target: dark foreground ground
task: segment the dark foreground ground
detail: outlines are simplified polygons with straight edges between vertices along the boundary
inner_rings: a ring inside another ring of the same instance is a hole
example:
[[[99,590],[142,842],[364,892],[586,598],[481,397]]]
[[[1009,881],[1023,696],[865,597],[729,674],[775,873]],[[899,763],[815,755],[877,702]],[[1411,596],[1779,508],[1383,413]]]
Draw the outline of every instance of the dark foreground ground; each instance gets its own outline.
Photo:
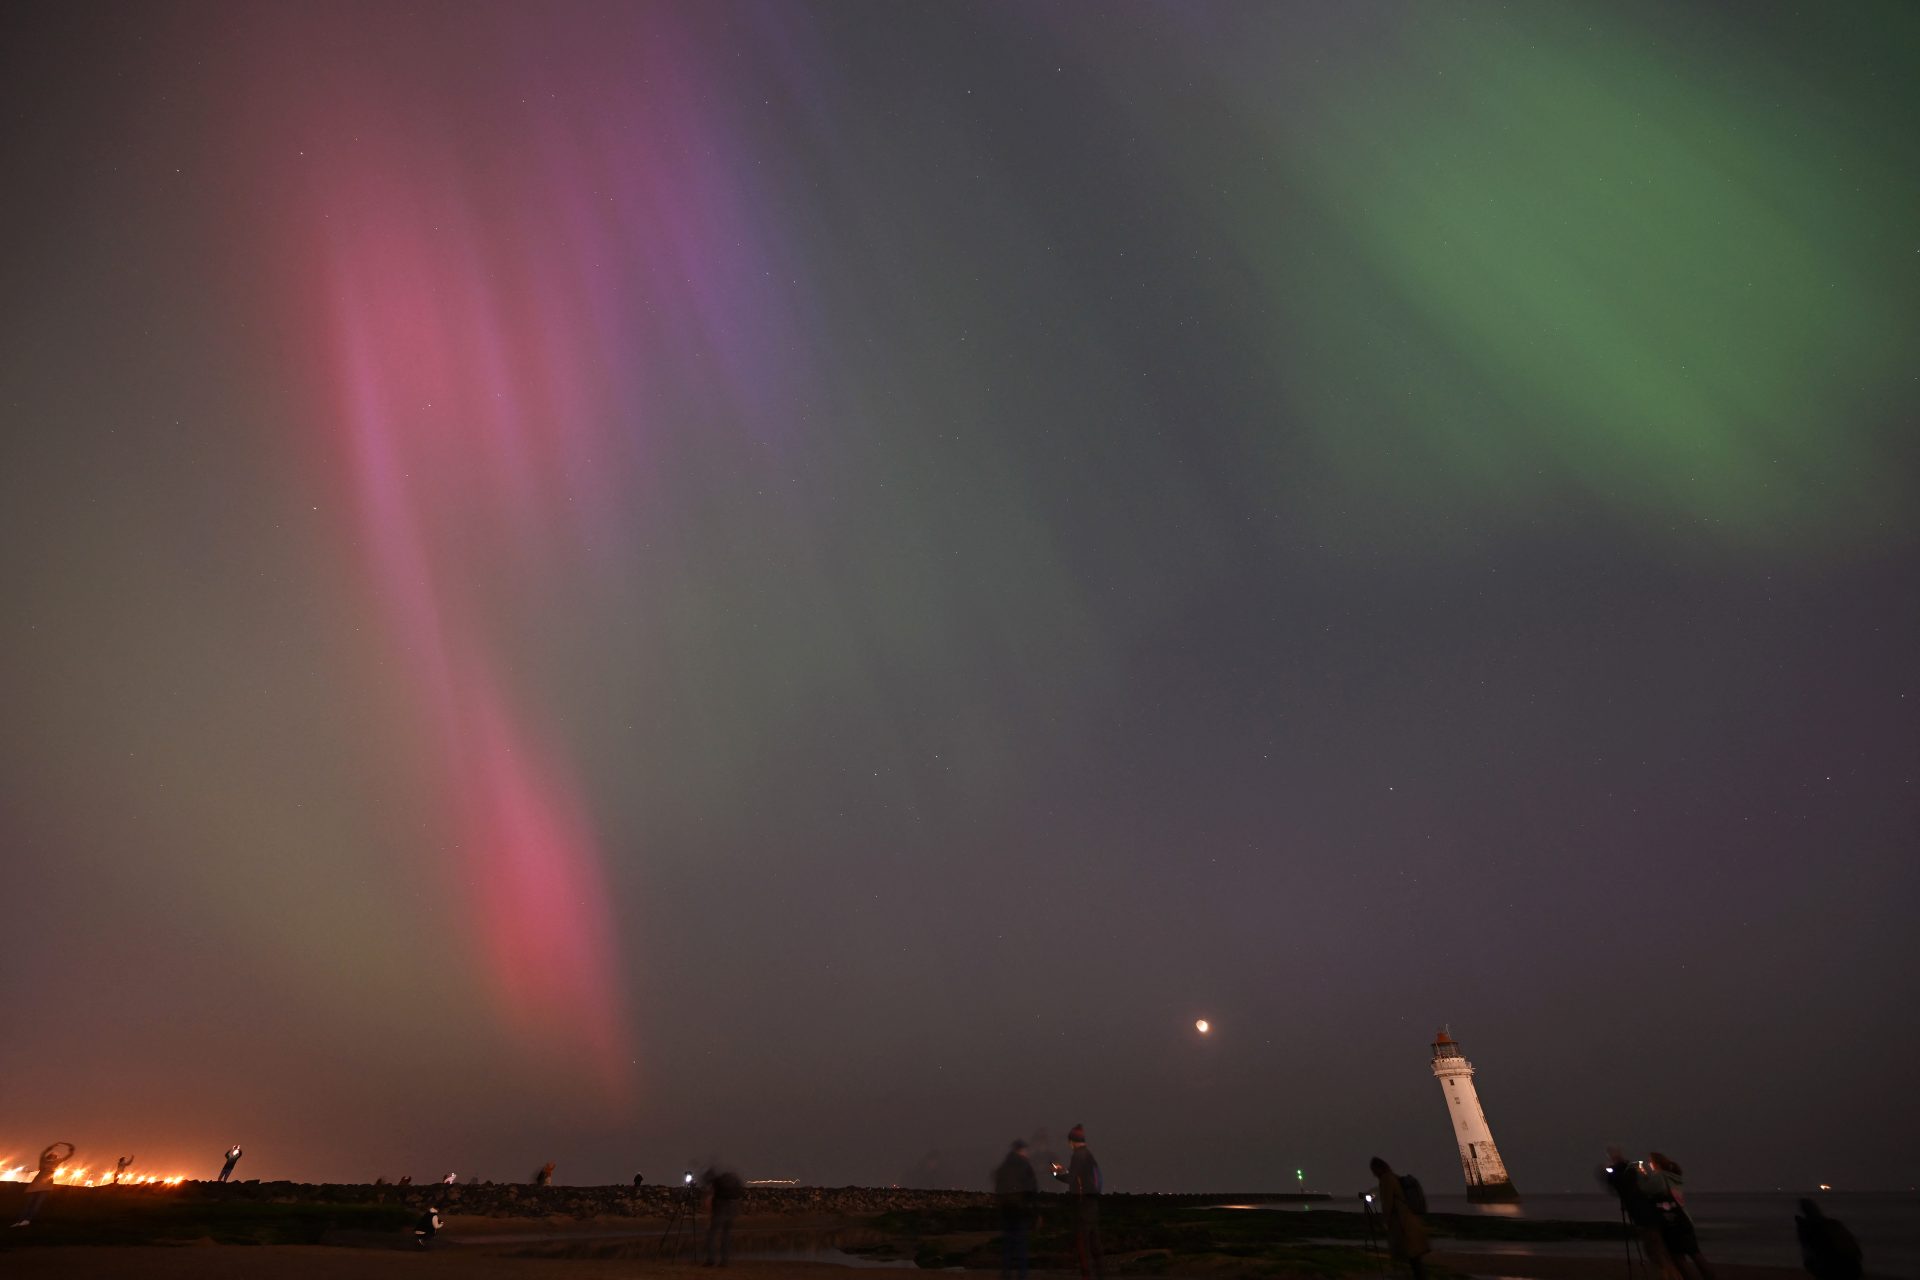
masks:
[[[629,1189],[474,1189],[448,1208],[447,1227],[430,1251],[417,1248],[410,1230],[421,1203],[450,1199],[444,1188],[189,1186],[175,1189],[69,1189],[57,1192],[32,1228],[0,1229],[0,1276],[136,1276],[196,1278],[445,1277],[678,1277],[693,1274],[690,1231],[669,1232],[676,1201],[664,1190],[635,1197]],[[850,1188],[754,1196],[734,1236],[735,1269],[748,1278],[802,1277],[847,1280],[850,1264],[997,1272],[1000,1260],[996,1215],[988,1197],[966,1193],[889,1192]],[[1102,1215],[1109,1275],[1298,1278],[1302,1280],[1357,1280],[1389,1272],[1387,1261],[1369,1246],[1369,1221],[1360,1213],[1329,1208],[1287,1213],[1234,1210],[1220,1205],[1281,1197],[1107,1196]],[[1434,1270],[1457,1275],[1530,1277],[1534,1280],[1627,1280],[1622,1257],[1535,1257],[1475,1253],[1475,1246],[1500,1241],[1620,1241],[1617,1224],[1433,1215]],[[1033,1239],[1033,1266],[1039,1274],[1073,1271],[1071,1224],[1062,1204],[1047,1206]],[[1789,1280],[1799,1273],[1775,1268],[1721,1267],[1719,1280]],[[0,1216],[16,1218],[23,1189],[0,1186]]]

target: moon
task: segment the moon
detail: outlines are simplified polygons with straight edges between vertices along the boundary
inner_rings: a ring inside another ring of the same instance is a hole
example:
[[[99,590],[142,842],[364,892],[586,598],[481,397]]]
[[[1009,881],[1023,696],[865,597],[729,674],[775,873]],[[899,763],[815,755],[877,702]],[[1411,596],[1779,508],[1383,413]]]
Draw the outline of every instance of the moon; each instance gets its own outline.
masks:
[[[1197,1020],[1194,1024],[1195,1029],[1199,1034],[1204,1035],[1208,1034],[1212,1028],[1208,1020],[1203,1018]]]

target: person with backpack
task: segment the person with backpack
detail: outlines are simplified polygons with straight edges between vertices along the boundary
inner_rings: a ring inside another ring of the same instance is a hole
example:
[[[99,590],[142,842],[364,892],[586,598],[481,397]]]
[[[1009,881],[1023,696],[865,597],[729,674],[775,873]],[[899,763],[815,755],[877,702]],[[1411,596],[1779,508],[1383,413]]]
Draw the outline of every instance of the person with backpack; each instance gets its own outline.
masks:
[[[1819,1205],[1811,1199],[1800,1199],[1801,1213],[1795,1217],[1796,1234],[1800,1245],[1805,1270],[1816,1280],[1861,1280],[1863,1273],[1863,1255],[1857,1240],[1842,1223],[1825,1215]]]
[[[1098,1164],[1086,1144],[1084,1125],[1075,1124],[1067,1134],[1071,1149],[1070,1164],[1064,1168],[1056,1162],[1052,1166],[1052,1177],[1067,1184],[1074,1205],[1076,1253],[1082,1280],[1103,1280],[1103,1255],[1099,1230],[1099,1196],[1102,1190],[1102,1179]]]
[[[1369,1168],[1376,1178],[1375,1207],[1380,1211],[1391,1255],[1395,1261],[1407,1263],[1415,1280],[1425,1280],[1424,1257],[1431,1251],[1427,1228],[1409,1193],[1409,1186],[1413,1187],[1423,1208],[1426,1200],[1416,1180],[1399,1178],[1385,1160],[1376,1156],[1370,1160]]]
[[[1027,1280],[1029,1272],[1029,1237],[1034,1221],[1037,1196],[1037,1183],[1034,1169],[1028,1156],[1028,1145],[1024,1139],[1015,1139],[1005,1158],[993,1172],[993,1186],[1001,1217],[1003,1253],[1001,1280]]]

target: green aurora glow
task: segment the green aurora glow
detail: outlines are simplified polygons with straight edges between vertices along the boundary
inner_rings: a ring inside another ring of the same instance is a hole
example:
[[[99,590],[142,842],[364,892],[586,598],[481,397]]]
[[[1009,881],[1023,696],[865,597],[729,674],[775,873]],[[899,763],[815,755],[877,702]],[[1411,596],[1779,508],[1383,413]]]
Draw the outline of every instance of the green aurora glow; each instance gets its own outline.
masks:
[[[1599,9],[1471,7],[1402,10],[1386,53],[1307,73],[1312,110],[1283,110],[1256,38],[1241,42],[1233,111],[1277,152],[1270,182],[1251,183],[1228,203],[1235,244],[1263,279],[1277,321],[1270,337],[1293,411],[1309,419],[1326,457],[1374,492],[1431,509],[1489,504],[1525,513],[1584,499],[1642,526],[1758,549],[1859,539],[1907,517],[1888,462],[1895,390],[1909,385],[1915,344],[1912,129],[1887,129],[1885,112],[1914,112],[1895,86],[1920,41],[1912,7],[1883,8],[1879,49],[1837,48],[1826,62],[1837,83],[1784,74],[1752,51],[1703,63],[1698,47]]]

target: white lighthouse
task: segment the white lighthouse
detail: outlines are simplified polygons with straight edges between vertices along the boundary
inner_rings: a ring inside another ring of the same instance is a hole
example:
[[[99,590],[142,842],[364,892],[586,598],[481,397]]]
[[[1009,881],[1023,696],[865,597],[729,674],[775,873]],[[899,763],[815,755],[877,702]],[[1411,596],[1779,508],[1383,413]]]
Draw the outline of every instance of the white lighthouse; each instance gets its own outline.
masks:
[[[1432,1045],[1432,1069],[1445,1095],[1460,1155],[1470,1203],[1512,1202],[1520,1199],[1493,1140],[1472,1079],[1475,1069],[1464,1057],[1458,1044],[1442,1029]]]

